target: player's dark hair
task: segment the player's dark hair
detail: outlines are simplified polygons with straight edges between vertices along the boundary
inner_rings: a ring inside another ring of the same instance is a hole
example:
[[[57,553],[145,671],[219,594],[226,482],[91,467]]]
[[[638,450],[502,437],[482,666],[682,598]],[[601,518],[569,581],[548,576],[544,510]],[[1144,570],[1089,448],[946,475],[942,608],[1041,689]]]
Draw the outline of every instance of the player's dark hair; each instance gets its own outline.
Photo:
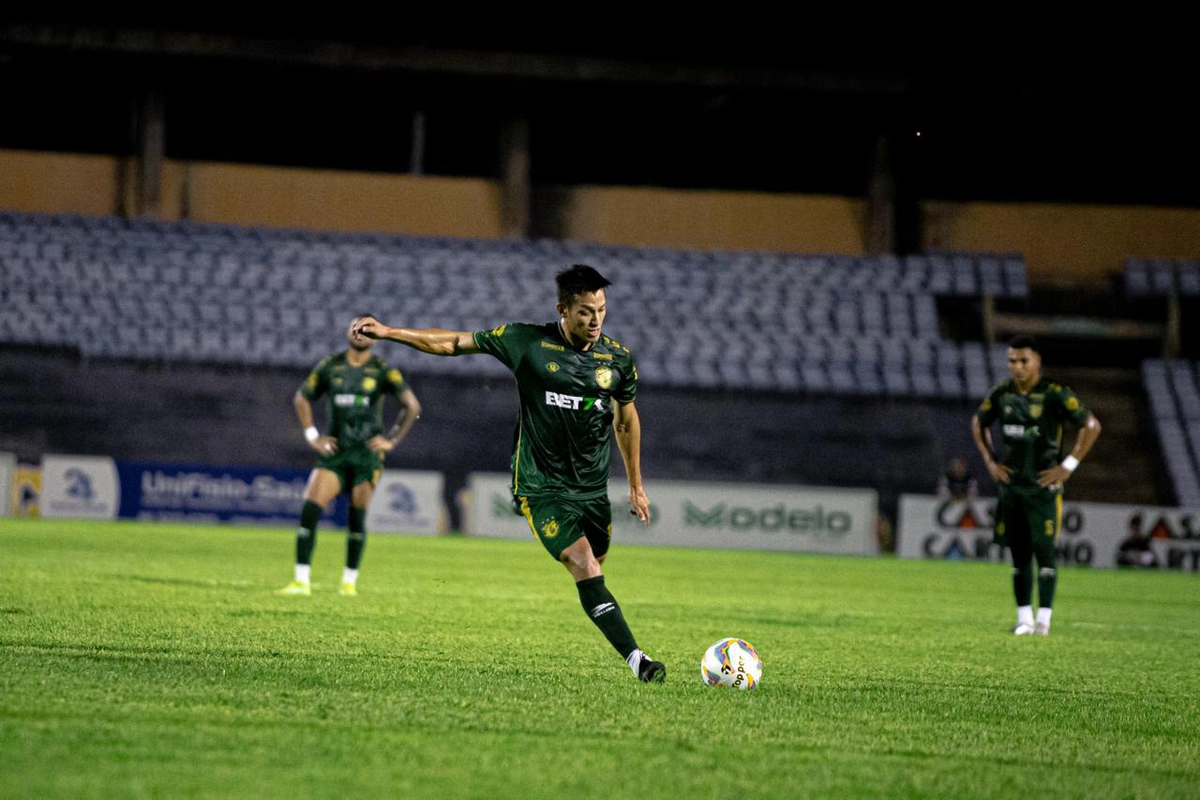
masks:
[[[558,301],[568,306],[583,293],[599,291],[612,284],[592,267],[584,264],[575,264],[568,269],[558,274],[555,279],[558,293]]]
[[[1036,338],[1030,335],[1022,334],[1013,337],[1008,344],[1009,348],[1014,349],[1029,349],[1040,356],[1041,355],[1040,346]]]

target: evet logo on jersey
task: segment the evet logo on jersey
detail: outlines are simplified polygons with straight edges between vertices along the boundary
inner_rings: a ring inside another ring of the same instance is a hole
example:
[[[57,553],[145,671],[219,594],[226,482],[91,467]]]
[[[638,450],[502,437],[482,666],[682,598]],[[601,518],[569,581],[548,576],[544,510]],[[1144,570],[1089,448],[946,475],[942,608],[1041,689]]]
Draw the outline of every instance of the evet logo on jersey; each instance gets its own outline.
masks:
[[[1015,424],[1005,424],[1001,426],[1004,436],[1012,438],[1023,438],[1026,433],[1026,426]]]
[[[603,410],[601,398],[588,398],[546,391],[546,404],[552,406],[568,409],[577,410],[581,409],[586,411],[592,409]]]
[[[344,393],[346,394],[334,394],[333,399],[334,405],[340,408],[365,407],[369,405],[369,397],[363,395]]]

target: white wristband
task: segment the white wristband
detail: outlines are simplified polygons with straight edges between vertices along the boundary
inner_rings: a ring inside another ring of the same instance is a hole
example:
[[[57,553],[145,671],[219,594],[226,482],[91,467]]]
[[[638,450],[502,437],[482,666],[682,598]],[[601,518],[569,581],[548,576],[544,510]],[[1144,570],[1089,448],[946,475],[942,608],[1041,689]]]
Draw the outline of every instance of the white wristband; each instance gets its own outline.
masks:
[[[1069,472],[1073,472],[1078,466],[1080,462],[1077,458],[1072,455],[1068,455],[1061,463],[1060,466]]]
[[[321,435],[315,426],[309,426],[304,431],[304,436],[310,443],[315,441]]]

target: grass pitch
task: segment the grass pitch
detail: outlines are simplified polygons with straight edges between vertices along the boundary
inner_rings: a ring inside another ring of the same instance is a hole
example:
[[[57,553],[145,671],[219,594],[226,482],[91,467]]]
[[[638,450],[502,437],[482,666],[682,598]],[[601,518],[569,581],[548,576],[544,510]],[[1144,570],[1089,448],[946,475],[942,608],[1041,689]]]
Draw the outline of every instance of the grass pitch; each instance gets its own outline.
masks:
[[[273,595],[291,576],[292,532],[243,528],[0,520],[0,797],[636,797],[932,797],[1177,798],[1200,796],[1200,580],[1195,575],[1062,569],[1052,636],[1013,638],[1008,568],[998,565],[615,546],[605,570],[642,647],[669,666],[665,686],[640,685],[583,614],[568,575],[533,542],[373,536],[368,543],[358,598],[336,595],[345,536],[326,527],[319,535],[311,599]],[[766,665],[761,687],[748,693],[706,687],[698,677],[704,646],[730,634],[756,644]]]

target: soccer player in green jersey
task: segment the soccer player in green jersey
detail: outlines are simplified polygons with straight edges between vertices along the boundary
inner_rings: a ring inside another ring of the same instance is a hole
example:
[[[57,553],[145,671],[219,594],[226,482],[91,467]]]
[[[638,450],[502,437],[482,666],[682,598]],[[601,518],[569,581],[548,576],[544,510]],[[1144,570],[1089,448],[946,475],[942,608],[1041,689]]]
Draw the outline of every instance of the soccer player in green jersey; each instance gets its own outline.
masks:
[[[475,332],[389,327],[375,320],[360,321],[353,330],[365,336],[398,342],[430,354],[449,356],[484,353],[494,356],[515,374],[520,400],[520,412],[511,465],[514,498],[532,531],[552,557],[564,565],[575,581],[583,609],[642,682],[662,682],[665,678],[665,666],[646,655],[638,646],[614,597],[606,587],[601,567],[611,542],[611,510],[607,492],[613,431],[627,471],[630,511],[648,525],[651,507],[642,482],[640,459],[641,425],[634,403],[639,376],[630,350],[600,333],[607,312],[606,288],[611,283],[590,266],[575,265],[556,276],[558,321],[541,324],[513,323]]]
[[[1017,624],[1012,630],[1015,635],[1048,635],[1057,580],[1056,549],[1061,524],[1063,485],[1095,443],[1102,429],[1097,418],[1082,405],[1070,388],[1041,375],[1041,353],[1034,337],[1017,335],[1009,344],[1007,356],[1011,379],[996,385],[972,417],[972,435],[999,493],[995,516],[995,542],[1010,549],[1013,566],[1013,587],[1017,608]],[[1064,456],[1063,426],[1069,422],[1078,427],[1078,435],[1068,455]],[[1032,606],[1033,562],[1035,558],[1038,566],[1037,578],[1039,606],[1035,622]],[[991,424],[999,423],[1005,453],[999,455],[992,443]]]
[[[405,437],[420,414],[420,404],[398,369],[392,368],[372,353],[373,341],[354,332],[354,326],[371,315],[360,315],[352,322],[347,334],[349,348],[318,363],[294,395],[294,408],[308,443],[320,455],[307,483],[296,541],[296,560],[293,581],[278,592],[287,595],[311,595],[310,573],[318,522],[326,506],[342,492],[349,493],[350,503],[345,566],[339,592],[347,597],[357,595],[356,582],[366,540],[365,520],[370,501],[382,470],[384,453],[391,451]],[[385,396],[394,395],[401,407],[394,426],[385,435],[382,425],[382,407]],[[312,402],[323,396],[327,397],[329,433],[322,436],[314,424]]]

